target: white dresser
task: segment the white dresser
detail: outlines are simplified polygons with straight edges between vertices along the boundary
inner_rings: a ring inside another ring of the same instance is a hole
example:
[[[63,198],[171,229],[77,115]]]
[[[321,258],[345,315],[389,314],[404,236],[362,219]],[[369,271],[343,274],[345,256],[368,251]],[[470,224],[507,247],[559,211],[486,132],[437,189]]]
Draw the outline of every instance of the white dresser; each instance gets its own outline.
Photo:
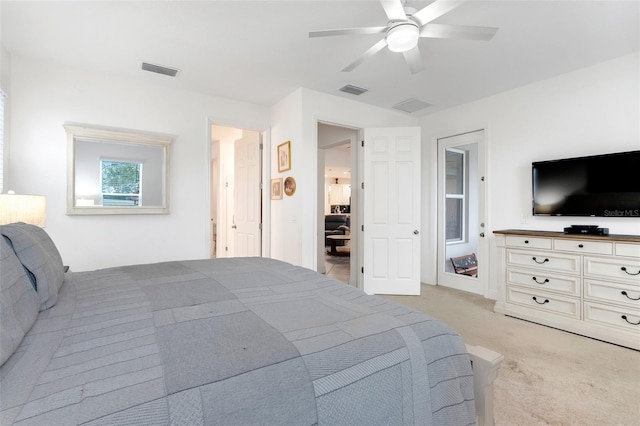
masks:
[[[496,246],[500,254],[499,265],[498,300],[495,306],[496,312],[640,350],[640,236],[618,235],[599,236],[589,235],[572,235],[556,232],[517,230],[493,231],[496,236]]]

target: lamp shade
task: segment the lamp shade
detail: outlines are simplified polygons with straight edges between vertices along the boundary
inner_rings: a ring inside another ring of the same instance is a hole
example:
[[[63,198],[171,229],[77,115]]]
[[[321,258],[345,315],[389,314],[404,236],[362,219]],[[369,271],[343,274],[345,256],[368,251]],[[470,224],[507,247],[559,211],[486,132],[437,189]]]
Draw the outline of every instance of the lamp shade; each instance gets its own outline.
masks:
[[[412,23],[403,23],[391,28],[388,32],[386,38],[389,50],[396,52],[405,52],[414,48],[418,42],[420,31],[416,25]]]
[[[36,195],[4,194],[0,194],[0,225],[19,222],[31,224],[41,227],[45,227],[46,211],[46,196]]]

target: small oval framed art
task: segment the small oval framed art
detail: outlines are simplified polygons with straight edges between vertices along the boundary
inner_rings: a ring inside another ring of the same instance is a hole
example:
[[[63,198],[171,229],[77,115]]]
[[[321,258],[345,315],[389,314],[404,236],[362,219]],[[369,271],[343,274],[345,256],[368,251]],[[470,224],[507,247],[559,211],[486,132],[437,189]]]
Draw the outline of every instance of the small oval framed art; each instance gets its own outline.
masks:
[[[284,192],[287,196],[291,196],[295,193],[296,189],[296,183],[294,178],[292,177],[286,177],[284,181]]]

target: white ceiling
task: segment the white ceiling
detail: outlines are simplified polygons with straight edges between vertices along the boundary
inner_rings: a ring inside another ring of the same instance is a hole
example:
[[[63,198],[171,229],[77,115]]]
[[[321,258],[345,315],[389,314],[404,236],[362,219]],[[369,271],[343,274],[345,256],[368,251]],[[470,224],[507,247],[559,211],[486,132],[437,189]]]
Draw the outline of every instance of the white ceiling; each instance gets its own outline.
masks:
[[[46,1],[42,2],[1,0],[1,42],[12,55],[40,58],[90,70],[98,69],[110,74],[128,76],[188,90],[270,106],[300,86],[387,108],[411,98],[417,98],[434,105],[415,114],[420,115],[457,105],[640,50],[640,4],[638,0],[616,1],[527,1],[515,0],[485,1],[471,0],[433,22],[500,27],[490,42],[421,39],[419,46],[426,64],[426,71],[411,76],[401,55],[384,50],[351,73],[340,71],[381,38],[381,34],[308,39],[309,30],[386,25],[387,18],[378,0],[340,1],[264,1]],[[176,79],[139,70],[142,61],[181,69]],[[358,98],[338,91],[346,83],[371,90]],[[408,5],[420,9],[430,2],[409,1]]]

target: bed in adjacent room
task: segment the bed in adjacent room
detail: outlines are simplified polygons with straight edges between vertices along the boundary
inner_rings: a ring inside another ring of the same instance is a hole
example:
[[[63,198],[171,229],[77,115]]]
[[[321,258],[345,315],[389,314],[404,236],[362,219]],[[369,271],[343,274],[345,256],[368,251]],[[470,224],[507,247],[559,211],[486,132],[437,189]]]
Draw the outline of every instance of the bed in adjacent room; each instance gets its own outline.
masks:
[[[65,273],[59,253],[45,231],[29,224],[0,225],[2,337],[0,344],[0,421],[1,425],[108,424],[213,424],[236,425],[265,424],[436,424],[475,424],[477,405],[479,422],[491,423],[490,383],[499,362],[496,354],[477,347],[470,352],[458,334],[442,322],[404,306],[363,292],[310,270],[267,258],[238,258],[179,261]]]

